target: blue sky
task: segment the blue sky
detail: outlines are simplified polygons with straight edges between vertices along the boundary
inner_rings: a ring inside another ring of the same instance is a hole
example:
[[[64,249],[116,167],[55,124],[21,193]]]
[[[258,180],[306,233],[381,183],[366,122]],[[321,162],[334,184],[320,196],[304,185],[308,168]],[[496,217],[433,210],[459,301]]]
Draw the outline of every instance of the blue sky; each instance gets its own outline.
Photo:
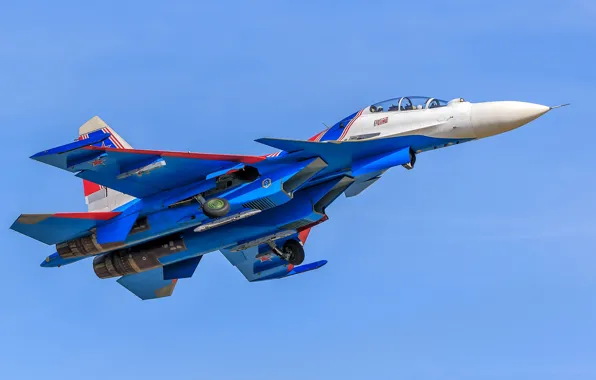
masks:
[[[591,0],[547,1],[428,1],[424,2],[382,1],[271,1],[1,2],[0,7],[0,156],[3,167],[1,224],[3,296],[0,308],[0,377],[8,379],[170,379],[364,379],[596,379],[596,181],[594,177],[596,128],[593,118],[596,83],[596,4]],[[325,269],[286,280],[249,284],[218,252],[206,256],[192,279],[180,281],[173,297],[151,302],[139,301],[113,281],[95,278],[89,260],[59,269],[43,269],[37,265],[53,249],[7,229],[18,214],[85,210],[81,183],[73,176],[27,159],[32,153],[73,140],[79,125],[97,113],[134,146],[141,148],[253,154],[272,152],[251,140],[262,137],[306,138],[360,108],[386,98],[413,94],[472,100],[519,100],[547,104],[574,103],[509,134],[421,155],[414,171],[395,169],[359,197],[339,200],[328,211],[331,220],[315,229],[307,245],[307,259],[329,259]]]

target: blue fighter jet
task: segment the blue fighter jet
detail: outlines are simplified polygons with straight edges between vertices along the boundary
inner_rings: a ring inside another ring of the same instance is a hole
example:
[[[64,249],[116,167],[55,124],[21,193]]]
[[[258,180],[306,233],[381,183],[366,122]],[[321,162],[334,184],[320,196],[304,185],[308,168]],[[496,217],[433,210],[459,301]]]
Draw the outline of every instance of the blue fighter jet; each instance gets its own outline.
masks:
[[[69,171],[82,179],[88,212],[44,214],[23,214],[11,225],[12,229],[56,248],[42,263],[41,267],[58,267],[91,257],[95,274],[101,279],[119,277],[117,282],[142,299],[151,299],[170,296],[178,280],[191,277],[204,254],[218,250],[250,281],[278,279],[320,268],[326,261],[303,264],[305,257],[304,244],[312,228],[327,220],[326,208],[343,193],[347,198],[357,195],[376,182],[387,169],[400,166],[413,170],[418,154],[506,132],[528,123],[556,107],[513,101],[470,103],[459,97],[448,102],[428,97],[400,97],[375,104],[357,111],[306,141],[271,138],[255,140],[279,151],[263,156],[248,156],[134,149],[99,117],[94,117],[80,127],[78,141],[34,154],[32,159]]]

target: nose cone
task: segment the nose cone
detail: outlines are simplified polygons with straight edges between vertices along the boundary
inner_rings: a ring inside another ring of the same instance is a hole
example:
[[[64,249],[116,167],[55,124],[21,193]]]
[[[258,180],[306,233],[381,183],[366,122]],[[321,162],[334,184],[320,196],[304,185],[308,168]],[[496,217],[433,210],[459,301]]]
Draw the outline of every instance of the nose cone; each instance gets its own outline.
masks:
[[[475,132],[478,138],[488,137],[515,129],[532,121],[549,111],[550,107],[542,105],[531,103],[512,101],[499,101],[497,102],[492,102],[476,103],[471,105],[471,121]]]

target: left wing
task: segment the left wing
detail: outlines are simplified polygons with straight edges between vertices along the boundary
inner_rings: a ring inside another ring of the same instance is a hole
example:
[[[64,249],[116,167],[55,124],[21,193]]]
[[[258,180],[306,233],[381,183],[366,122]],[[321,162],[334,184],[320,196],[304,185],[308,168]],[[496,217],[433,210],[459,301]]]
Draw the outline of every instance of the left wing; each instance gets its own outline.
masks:
[[[135,197],[140,198],[202,180],[211,173],[232,168],[242,163],[253,164],[262,161],[265,157],[253,156],[197,153],[150,150],[126,149],[119,149],[107,147],[102,143],[112,134],[99,130],[90,134],[88,138],[32,155],[32,159],[75,173],[78,177]]]
[[[72,213],[38,214],[24,214],[20,215],[10,228],[25,235],[49,245],[55,244],[87,234],[90,229],[102,224],[111,219],[115,218],[121,214],[120,212],[74,212]]]

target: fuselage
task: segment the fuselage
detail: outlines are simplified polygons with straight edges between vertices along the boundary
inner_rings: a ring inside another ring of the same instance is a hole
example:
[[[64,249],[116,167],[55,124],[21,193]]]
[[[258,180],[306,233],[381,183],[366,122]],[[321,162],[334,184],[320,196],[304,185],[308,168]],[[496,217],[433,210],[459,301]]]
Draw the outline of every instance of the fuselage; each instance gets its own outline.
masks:
[[[536,104],[510,101],[478,103],[471,103],[458,98],[447,102],[432,98],[414,97],[402,97],[381,102],[362,109],[339,121],[331,127],[312,137],[308,141],[331,144],[359,142],[382,139],[391,139],[394,150],[405,149],[416,154],[498,134],[520,127],[549,111],[549,107]],[[287,203],[270,209],[264,209],[256,215],[205,231],[196,228],[209,220],[194,203],[171,208],[164,200],[176,196],[182,200],[184,191],[199,193],[194,187],[147,199],[135,199],[116,210],[140,210],[151,229],[128,235],[125,246],[133,246],[166,235],[176,233],[183,237],[187,250],[159,259],[164,265],[225,248],[232,247],[247,241],[274,234],[297,223],[316,223],[325,217],[324,210],[314,210],[307,192],[302,196],[288,198]],[[355,183],[364,183],[379,176],[392,165],[360,173],[353,166],[343,167],[339,164],[320,171],[310,179],[310,186],[316,187],[318,183],[326,183],[337,178],[348,178]],[[280,174],[275,162],[282,162],[288,152],[281,151],[266,156],[269,166],[265,165],[261,175],[275,185],[278,177],[281,185],[284,180],[284,173]],[[255,184],[243,184],[239,189],[231,189],[221,195],[237,206],[234,212],[240,212],[247,208],[244,198]],[[58,266],[79,260],[66,260],[54,253],[42,266]],[[259,178],[255,191],[264,191]],[[206,182],[196,186],[207,189],[210,183]],[[367,156],[374,156],[374,152],[367,152]],[[310,206],[303,208],[302,203]]]
[[[471,103],[459,98],[447,102],[433,98],[421,97],[403,97],[392,99],[369,106],[341,120],[329,128],[312,137],[310,141],[356,141],[397,136],[403,136],[406,143],[417,153],[498,134],[517,128],[537,118],[550,110],[549,107],[537,104],[513,101],[504,101],[477,103]]]

